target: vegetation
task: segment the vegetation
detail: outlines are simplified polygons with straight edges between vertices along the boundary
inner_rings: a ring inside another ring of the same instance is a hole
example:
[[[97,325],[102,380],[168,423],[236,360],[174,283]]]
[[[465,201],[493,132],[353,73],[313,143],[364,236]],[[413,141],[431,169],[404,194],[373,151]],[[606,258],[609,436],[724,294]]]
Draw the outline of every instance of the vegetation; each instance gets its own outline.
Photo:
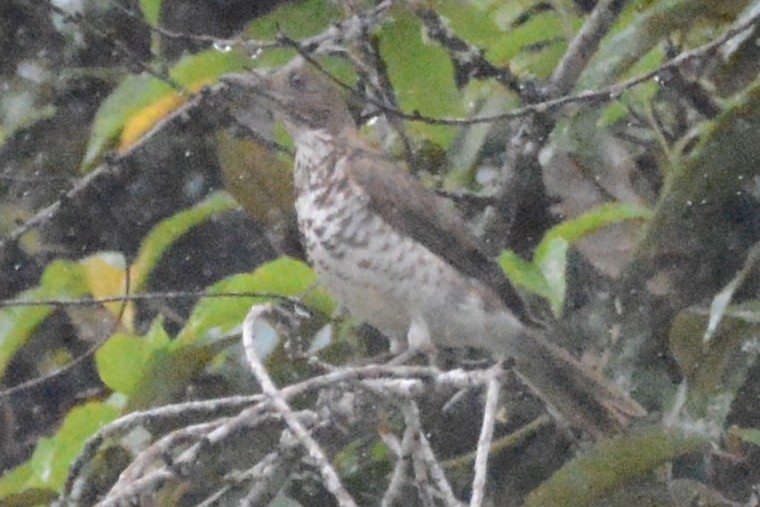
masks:
[[[647,0],[513,0],[191,2],[187,0],[8,1],[1,6],[0,193],[0,506],[49,505],[454,505],[755,505],[760,477],[760,367],[757,362],[760,213],[760,0]],[[627,390],[649,413],[620,434],[596,441],[555,421],[520,379],[471,351],[440,351],[439,366],[385,364],[386,339],[340,312],[305,261],[293,218],[291,141],[252,91],[229,86],[226,76],[280,66],[301,52],[340,81],[364,134],[431,188],[452,199],[528,303],[533,317],[554,330],[559,343]]]

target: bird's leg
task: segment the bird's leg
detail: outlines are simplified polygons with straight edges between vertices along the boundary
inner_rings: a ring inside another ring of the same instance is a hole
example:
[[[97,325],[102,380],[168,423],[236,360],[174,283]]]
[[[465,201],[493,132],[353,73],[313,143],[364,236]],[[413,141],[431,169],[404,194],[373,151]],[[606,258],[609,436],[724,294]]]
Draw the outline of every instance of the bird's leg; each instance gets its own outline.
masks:
[[[406,363],[418,354],[427,358],[429,364],[433,365],[436,364],[437,354],[437,350],[432,340],[428,326],[424,319],[419,315],[414,315],[411,320],[406,339],[406,343],[398,343],[402,340],[394,339],[391,340],[391,352],[398,355],[390,362],[393,364],[402,364]],[[405,350],[399,350],[399,346],[403,346],[406,345]]]

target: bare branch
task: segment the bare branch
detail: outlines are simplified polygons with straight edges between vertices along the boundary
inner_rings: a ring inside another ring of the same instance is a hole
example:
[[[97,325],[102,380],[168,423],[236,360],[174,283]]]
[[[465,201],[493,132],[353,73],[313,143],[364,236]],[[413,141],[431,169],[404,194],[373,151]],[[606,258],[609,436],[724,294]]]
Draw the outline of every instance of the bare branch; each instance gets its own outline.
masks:
[[[243,325],[243,345],[249,364],[263,391],[269,398],[275,410],[282,415],[290,429],[305,448],[311,457],[317,462],[326,486],[342,507],[352,507],[357,505],[342,484],[339,477],[322,449],[295,415],[269,376],[255,349],[254,340],[254,326],[258,320],[275,310],[271,304],[253,306]]]
[[[478,441],[477,452],[475,462],[475,472],[473,481],[472,492],[470,503],[470,507],[481,507],[485,494],[485,489],[487,470],[487,461],[490,450],[498,405],[498,396],[501,389],[502,379],[504,373],[500,363],[488,370],[489,377],[487,387],[486,399],[480,436]]]
[[[493,77],[503,85],[519,95],[522,91],[518,78],[509,70],[508,66],[496,67],[485,58],[481,49],[468,43],[451,30],[437,12],[429,8],[418,8],[415,12],[425,26],[430,37],[435,40],[448,52],[455,67],[455,78],[459,87],[463,86],[471,79],[480,79]]]
[[[572,89],[588,62],[595,52],[601,40],[608,32],[616,18],[626,4],[626,0],[601,0],[597,4],[580,31],[574,39],[553,73],[545,93],[549,97],[555,97],[566,94]]]

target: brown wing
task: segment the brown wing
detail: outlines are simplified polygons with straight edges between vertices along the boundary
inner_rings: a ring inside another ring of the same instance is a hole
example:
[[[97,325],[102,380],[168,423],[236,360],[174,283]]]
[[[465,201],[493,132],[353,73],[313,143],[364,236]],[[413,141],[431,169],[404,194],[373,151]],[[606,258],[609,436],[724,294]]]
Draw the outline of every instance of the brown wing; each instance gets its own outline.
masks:
[[[477,240],[459,215],[445,200],[426,188],[417,180],[397,167],[391,160],[372,150],[354,147],[348,155],[350,176],[363,188],[372,189],[369,206],[402,233],[416,238],[431,251],[448,262],[465,275],[479,280],[496,292],[510,309],[525,322],[530,320],[522,300],[505,276],[501,268],[482,251]]]

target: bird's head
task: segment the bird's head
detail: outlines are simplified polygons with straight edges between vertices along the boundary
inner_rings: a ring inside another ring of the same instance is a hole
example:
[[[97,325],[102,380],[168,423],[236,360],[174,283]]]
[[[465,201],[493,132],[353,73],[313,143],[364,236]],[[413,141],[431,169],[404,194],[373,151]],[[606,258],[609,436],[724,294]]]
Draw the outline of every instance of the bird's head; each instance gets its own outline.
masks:
[[[354,121],[337,85],[329,77],[299,57],[277,71],[265,78],[265,93],[273,103],[273,112],[282,119],[291,135],[297,138],[303,131],[316,130],[325,130],[332,134],[338,134],[349,128],[355,128]]]

